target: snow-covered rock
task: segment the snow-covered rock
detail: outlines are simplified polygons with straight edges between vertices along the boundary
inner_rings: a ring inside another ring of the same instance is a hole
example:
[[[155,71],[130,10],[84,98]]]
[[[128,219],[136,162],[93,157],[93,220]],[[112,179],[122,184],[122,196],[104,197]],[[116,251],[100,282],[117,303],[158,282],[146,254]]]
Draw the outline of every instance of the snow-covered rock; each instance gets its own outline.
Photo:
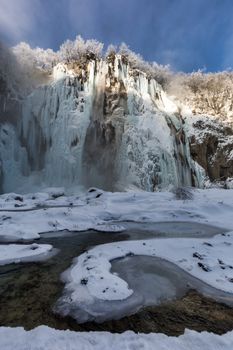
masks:
[[[52,251],[53,247],[51,245],[47,244],[40,244],[32,243],[34,244],[26,245],[20,245],[14,244],[4,245],[0,245],[0,265],[4,265],[14,263],[29,262],[36,261],[40,261],[48,258],[52,256]]]

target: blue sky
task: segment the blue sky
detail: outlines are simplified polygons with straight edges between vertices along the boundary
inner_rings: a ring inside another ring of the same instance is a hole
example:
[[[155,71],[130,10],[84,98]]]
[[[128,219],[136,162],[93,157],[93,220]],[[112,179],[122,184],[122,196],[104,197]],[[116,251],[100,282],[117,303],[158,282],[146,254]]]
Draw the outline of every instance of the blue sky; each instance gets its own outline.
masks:
[[[38,46],[46,48],[50,47],[56,50],[65,39],[73,39],[79,34],[86,38],[94,38],[103,42],[106,46],[110,43],[117,44],[125,42],[136,52],[141,54],[146,60],[153,61],[163,64],[170,64],[174,70],[192,71],[200,68],[209,71],[217,71],[233,67],[233,0],[0,0],[0,38],[11,46],[21,41],[29,42],[31,46]]]

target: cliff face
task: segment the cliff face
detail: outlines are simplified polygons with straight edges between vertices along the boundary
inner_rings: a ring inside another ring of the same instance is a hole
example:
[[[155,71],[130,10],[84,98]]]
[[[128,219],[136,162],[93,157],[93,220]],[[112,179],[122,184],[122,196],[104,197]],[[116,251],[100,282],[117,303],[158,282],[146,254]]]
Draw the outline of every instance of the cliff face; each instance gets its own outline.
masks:
[[[192,119],[192,126],[188,131],[190,143],[190,149],[192,158],[202,166],[211,181],[225,181],[233,176],[233,130],[229,127],[208,116],[195,116],[197,117]]]
[[[84,182],[89,186],[94,185],[109,189],[122,189],[132,185],[151,191],[162,188],[166,188],[170,185],[176,186],[198,184],[197,173],[195,165],[190,158],[189,145],[183,127],[183,121],[176,105],[169,100],[159,84],[154,80],[149,80],[144,73],[129,68],[120,55],[105,62],[101,62],[97,70],[90,121],[86,135],[83,152],[83,168]]]
[[[89,59],[85,64],[59,64],[54,68],[51,82],[36,89],[23,101],[21,117],[14,123],[3,121],[0,126],[2,174],[2,187],[3,191],[23,190],[27,191],[36,186],[63,186],[70,187],[79,185],[96,186],[109,190],[123,190],[133,186],[150,191],[180,186],[202,186],[205,174],[205,170],[212,180],[223,174],[226,178],[233,175],[232,163],[228,163],[231,145],[226,146],[219,138],[219,131],[215,132],[217,140],[212,139],[212,128],[206,134],[199,124],[193,126],[193,117],[186,115],[167,95],[156,81],[147,77],[143,72],[131,68],[127,61],[120,54],[104,60]],[[232,134],[223,128],[221,136],[223,140],[229,140]],[[11,117],[17,114],[12,112]]]

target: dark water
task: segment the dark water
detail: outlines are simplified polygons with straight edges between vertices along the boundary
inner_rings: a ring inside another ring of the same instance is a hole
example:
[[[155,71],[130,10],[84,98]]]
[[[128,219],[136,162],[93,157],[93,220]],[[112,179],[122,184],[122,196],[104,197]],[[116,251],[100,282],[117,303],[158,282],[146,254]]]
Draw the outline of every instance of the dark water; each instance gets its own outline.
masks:
[[[81,254],[90,247],[100,244],[124,240],[129,237],[124,234],[100,233],[92,231],[70,234],[66,236],[42,238],[36,243],[48,243],[59,249],[59,253],[52,258],[44,262],[31,263],[25,264],[13,264],[0,267],[0,326],[6,325],[23,326],[30,328],[40,324],[56,324],[57,321],[52,312],[52,307],[61,294],[63,289],[63,285],[60,280],[60,274],[71,265],[73,258]]]
[[[154,237],[165,237],[169,238],[170,237],[203,238],[213,237],[214,235],[226,232],[228,230],[221,228],[201,223],[181,222],[165,222],[147,223],[143,223],[133,222],[127,221],[129,222],[123,222],[119,223],[127,228],[127,231],[132,238],[133,239],[144,239]]]
[[[45,243],[50,244],[59,249],[59,253],[48,261],[42,262],[23,264],[13,264],[0,267],[0,326],[23,326],[28,329],[43,324],[58,328],[70,328],[67,324],[67,320],[61,318],[53,313],[52,308],[55,303],[62,293],[64,287],[60,279],[61,273],[71,266],[72,260],[83,252],[96,245],[117,241],[137,239],[144,239],[153,237],[166,236],[166,231],[168,236],[180,236],[187,237],[201,235],[212,236],[221,230],[207,225],[180,223],[159,223],[156,227],[148,229],[144,226],[137,230],[131,229],[125,233],[103,233],[92,231],[77,233],[71,233],[65,232],[44,234],[36,243]],[[160,276],[166,280],[165,285],[172,290],[171,286],[173,283],[168,275],[164,277],[161,269]],[[184,293],[186,289],[180,294],[175,291],[171,298],[178,296]],[[159,272],[155,270],[151,273],[155,277]],[[121,270],[126,269],[123,264]],[[114,269],[117,265],[114,262]]]

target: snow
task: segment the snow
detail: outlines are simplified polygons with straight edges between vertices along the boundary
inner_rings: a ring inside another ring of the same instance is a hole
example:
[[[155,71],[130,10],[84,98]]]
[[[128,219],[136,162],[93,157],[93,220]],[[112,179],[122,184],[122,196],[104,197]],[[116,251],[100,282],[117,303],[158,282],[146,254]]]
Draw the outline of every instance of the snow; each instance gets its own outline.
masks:
[[[39,350],[43,349],[54,350],[75,350],[79,349],[92,350],[110,350],[129,349],[134,350],[138,349],[151,350],[188,350],[186,349],[195,350],[232,350],[233,340],[233,332],[229,332],[221,336],[212,333],[204,332],[199,333],[191,330],[185,330],[184,334],[178,337],[167,336],[159,333],[143,334],[136,334],[130,331],[120,334],[116,334],[104,332],[79,332],[56,330],[45,326],[41,326],[27,332],[22,328],[12,328],[0,327],[0,348],[6,350]]]
[[[70,196],[62,196],[54,199],[47,193],[38,193],[27,195],[22,195],[20,200],[17,199],[18,195],[14,194],[8,194],[0,196],[0,205],[2,209],[0,212],[0,239],[4,241],[17,241],[35,239],[39,238],[41,233],[67,230],[72,231],[84,231],[89,229],[93,229],[99,231],[120,232],[127,228],[127,222],[131,221],[137,223],[150,223],[166,221],[171,222],[179,221],[194,222],[208,224],[229,230],[233,230],[233,223],[231,217],[233,209],[233,190],[216,189],[200,190],[190,190],[193,196],[193,200],[180,200],[171,192],[158,192],[154,193],[144,192],[126,192],[122,193],[118,192],[112,193],[93,189],[88,192]]]
[[[47,244],[38,244],[32,243],[34,244],[26,245],[20,245],[14,244],[4,245],[0,245],[0,265],[4,265],[14,263],[30,262],[42,260],[49,258],[51,255],[53,247],[51,245]]]
[[[227,178],[226,183],[227,190],[228,189],[233,189],[233,178]],[[233,151],[232,152],[233,154]]]
[[[66,78],[68,76],[72,76],[73,78],[73,73],[72,71],[68,69],[66,65],[61,63],[59,63],[54,67],[53,72],[53,78],[56,82],[56,80],[60,80]]]

